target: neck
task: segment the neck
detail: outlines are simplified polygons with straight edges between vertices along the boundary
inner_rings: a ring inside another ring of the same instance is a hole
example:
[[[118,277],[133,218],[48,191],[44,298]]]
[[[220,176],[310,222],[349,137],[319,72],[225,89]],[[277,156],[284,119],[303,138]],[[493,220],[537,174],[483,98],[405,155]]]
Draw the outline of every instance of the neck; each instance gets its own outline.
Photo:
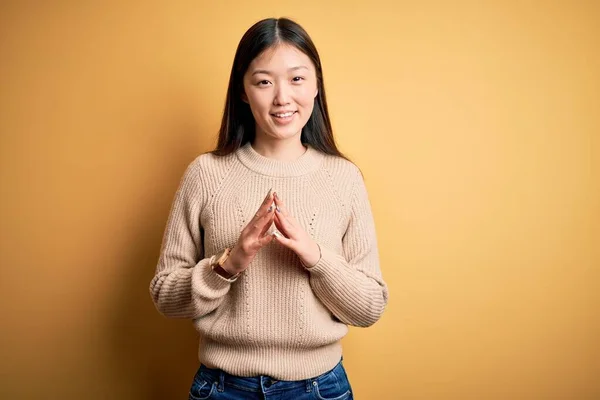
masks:
[[[267,158],[279,161],[292,161],[296,160],[306,152],[307,148],[300,142],[300,133],[291,138],[287,139],[278,139],[266,138],[263,136],[257,135],[255,139],[251,144],[254,150],[261,155]]]
[[[248,142],[236,151],[238,159],[249,169],[262,175],[274,177],[297,177],[311,173],[320,168],[321,163],[324,159],[324,155],[310,146],[306,146],[304,153],[292,160],[287,161],[282,159],[264,156],[256,151],[251,142]],[[285,153],[277,152],[276,156],[288,155],[291,160],[291,153]]]

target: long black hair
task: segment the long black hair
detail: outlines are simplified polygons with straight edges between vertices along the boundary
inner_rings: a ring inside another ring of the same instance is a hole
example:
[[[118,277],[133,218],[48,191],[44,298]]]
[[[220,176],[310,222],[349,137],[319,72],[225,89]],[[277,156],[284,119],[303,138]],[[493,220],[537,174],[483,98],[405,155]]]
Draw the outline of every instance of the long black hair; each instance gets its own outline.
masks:
[[[237,48],[230,76],[225,105],[216,149],[211,152],[216,155],[226,155],[232,153],[245,144],[254,140],[255,136],[255,121],[249,105],[241,99],[244,92],[243,78],[251,62],[263,52],[273,46],[280,44],[291,44],[310,58],[316,70],[318,93],[316,97],[312,113],[301,133],[301,143],[307,144],[324,153],[348,159],[337,148],[333,135],[326,99],[321,61],[317,49],[306,31],[298,23],[286,18],[269,18],[258,22],[248,29],[242,38]]]

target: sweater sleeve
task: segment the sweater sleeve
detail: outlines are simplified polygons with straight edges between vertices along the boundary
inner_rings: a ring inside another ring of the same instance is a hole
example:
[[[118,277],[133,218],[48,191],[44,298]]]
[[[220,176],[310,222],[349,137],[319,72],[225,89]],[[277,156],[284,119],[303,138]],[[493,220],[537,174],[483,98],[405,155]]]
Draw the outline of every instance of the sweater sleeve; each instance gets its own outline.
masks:
[[[191,162],[181,179],[172,204],[163,238],[157,267],[149,289],[154,303],[158,311],[167,317],[182,318],[199,318],[216,309],[222,302],[230,287],[232,280],[227,280],[212,271],[210,267],[210,258],[204,258],[204,253],[200,220],[201,204],[206,196],[203,189],[197,162]]]
[[[322,257],[317,264],[307,270],[310,272],[310,282],[314,292],[327,308],[341,321],[349,325],[364,327],[372,325],[381,317],[388,300],[388,291],[387,286],[383,280],[379,264],[379,257],[374,220],[364,181],[358,170],[351,199],[351,215],[348,227],[342,239],[342,255],[320,245]]]

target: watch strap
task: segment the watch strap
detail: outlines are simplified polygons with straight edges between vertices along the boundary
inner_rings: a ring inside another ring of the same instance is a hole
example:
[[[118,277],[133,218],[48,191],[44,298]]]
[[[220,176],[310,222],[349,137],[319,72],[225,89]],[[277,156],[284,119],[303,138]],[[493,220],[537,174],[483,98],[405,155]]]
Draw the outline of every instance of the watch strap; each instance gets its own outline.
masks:
[[[226,270],[220,265],[217,264],[212,266],[212,269],[215,273],[228,280],[232,280],[236,279],[239,275],[239,273],[235,274],[232,274]]]
[[[231,252],[231,248],[226,248],[217,254],[212,258],[210,263],[211,267],[214,272],[227,280],[234,280],[238,277],[240,273],[233,274],[223,268],[225,262],[229,256]]]

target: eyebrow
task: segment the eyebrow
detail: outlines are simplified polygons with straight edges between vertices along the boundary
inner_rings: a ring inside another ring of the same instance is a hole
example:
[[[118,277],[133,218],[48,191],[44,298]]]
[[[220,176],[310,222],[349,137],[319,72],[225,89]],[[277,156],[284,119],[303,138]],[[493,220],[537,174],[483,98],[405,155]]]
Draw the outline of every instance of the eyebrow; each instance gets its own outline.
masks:
[[[267,70],[256,70],[252,73],[252,77],[253,76],[257,74],[264,74],[271,75],[271,72]],[[288,69],[288,71],[293,71],[301,69],[310,69],[306,66],[303,65],[294,67]]]

